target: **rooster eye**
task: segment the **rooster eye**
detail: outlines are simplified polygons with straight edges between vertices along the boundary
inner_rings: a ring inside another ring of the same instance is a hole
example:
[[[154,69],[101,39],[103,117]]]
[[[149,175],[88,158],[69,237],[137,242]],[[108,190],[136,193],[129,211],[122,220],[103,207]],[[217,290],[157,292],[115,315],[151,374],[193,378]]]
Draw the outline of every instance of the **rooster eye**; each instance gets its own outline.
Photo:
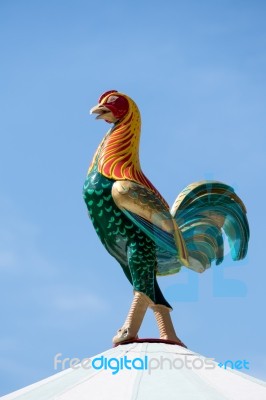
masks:
[[[120,97],[116,96],[110,96],[107,101],[107,105],[109,103],[111,103],[115,101]]]

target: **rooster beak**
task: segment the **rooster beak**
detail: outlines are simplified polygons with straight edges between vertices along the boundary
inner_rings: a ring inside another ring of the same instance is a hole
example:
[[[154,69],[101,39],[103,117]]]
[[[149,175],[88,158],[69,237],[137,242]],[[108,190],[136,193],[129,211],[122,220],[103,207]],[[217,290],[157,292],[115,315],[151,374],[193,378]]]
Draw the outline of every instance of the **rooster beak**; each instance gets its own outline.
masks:
[[[91,108],[90,110],[90,114],[97,113],[99,113],[98,109],[99,110],[101,106],[102,105],[97,104],[97,105]]]
[[[108,112],[109,114],[110,110],[108,108],[102,105],[99,104],[90,109],[90,114],[100,114],[95,118],[98,119],[102,118],[103,115]]]
[[[116,122],[116,118],[114,118],[112,111],[107,107],[103,105],[99,104],[90,109],[90,114],[98,114],[96,118],[97,119],[103,119],[110,123],[113,122],[113,123]]]

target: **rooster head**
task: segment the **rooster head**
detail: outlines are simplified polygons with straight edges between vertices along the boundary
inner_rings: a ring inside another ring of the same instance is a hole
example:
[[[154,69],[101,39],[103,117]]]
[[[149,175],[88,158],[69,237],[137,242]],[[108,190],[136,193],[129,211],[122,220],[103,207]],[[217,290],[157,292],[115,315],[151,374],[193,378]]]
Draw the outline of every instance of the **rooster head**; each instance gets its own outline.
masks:
[[[109,123],[115,123],[121,120],[125,117],[129,110],[129,102],[125,95],[115,90],[111,90],[104,93],[100,97],[97,105],[90,110],[90,114],[98,114],[96,119],[103,119]]]

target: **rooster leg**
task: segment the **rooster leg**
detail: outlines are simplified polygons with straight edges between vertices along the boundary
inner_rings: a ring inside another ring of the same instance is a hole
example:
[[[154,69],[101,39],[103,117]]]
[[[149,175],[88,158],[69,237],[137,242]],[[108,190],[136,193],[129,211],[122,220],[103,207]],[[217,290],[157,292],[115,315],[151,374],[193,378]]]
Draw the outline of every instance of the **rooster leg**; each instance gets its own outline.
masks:
[[[154,315],[158,326],[160,337],[160,339],[173,341],[180,342],[180,340],[176,335],[174,327],[171,318],[170,313],[171,309],[163,305],[159,304],[155,304],[151,306],[151,307],[154,312]]]
[[[128,315],[122,328],[118,330],[117,334],[114,336],[113,341],[114,344],[120,343],[128,340],[137,338],[137,334],[139,330],[145,314],[148,307],[154,304],[150,299],[150,298],[143,293],[134,290],[134,296]]]

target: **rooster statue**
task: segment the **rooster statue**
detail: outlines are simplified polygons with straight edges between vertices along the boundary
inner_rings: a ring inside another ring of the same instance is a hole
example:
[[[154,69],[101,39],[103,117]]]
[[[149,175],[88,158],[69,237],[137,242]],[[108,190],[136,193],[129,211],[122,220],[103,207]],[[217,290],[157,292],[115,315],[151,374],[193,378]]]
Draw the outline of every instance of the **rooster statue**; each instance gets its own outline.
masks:
[[[97,118],[113,124],[98,147],[91,163],[83,189],[83,196],[93,225],[102,243],[106,249],[119,263],[133,288],[134,297],[126,320],[113,339],[113,343],[117,344],[138,338],[138,332],[148,306],[152,309],[159,329],[160,339],[180,343],[174,329],[170,315],[171,307],[162,294],[156,279],[157,275],[169,275],[179,272],[183,265],[197,272],[202,272],[211,266],[211,262],[221,263],[223,259],[223,231],[228,239],[233,260],[243,259],[247,252],[249,236],[249,228],[244,204],[231,187],[218,181],[203,181],[190,184],[178,196],[171,210],[165,200],[141,170],[139,158],[139,147],[141,127],[140,113],[136,104],[130,97],[112,89],[101,96],[97,105],[90,110],[91,114],[97,114]]]

